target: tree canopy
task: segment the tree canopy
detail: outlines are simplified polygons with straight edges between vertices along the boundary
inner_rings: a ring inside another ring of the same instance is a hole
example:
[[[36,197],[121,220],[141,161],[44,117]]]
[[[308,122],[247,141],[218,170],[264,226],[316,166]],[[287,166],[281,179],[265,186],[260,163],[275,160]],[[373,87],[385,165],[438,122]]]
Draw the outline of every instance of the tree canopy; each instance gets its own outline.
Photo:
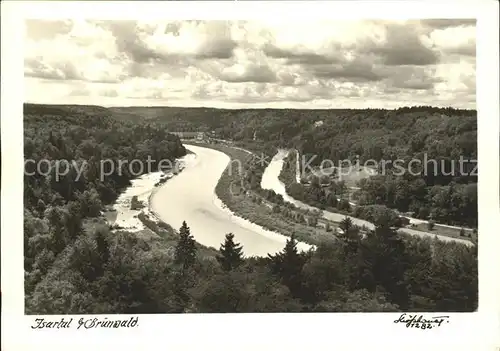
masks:
[[[229,232],[219,250],[203,247],[195,242],[186,220],[178,231],[170,230],[167,224],[149,222],[148,228],[136,234],[121,230],[112,232],[102,215],[105,206],[113,203],[134,177],[141,174],[139,169],[113,166],[120,160],[174,159],[187,153],[179,139],[167,131],[213,129],[223,137],[244,141],[256,133],[260,149],[272,156],[276,146],[282,144],[299,149],[302,154],[316,153],[324,157],[343,158],[356,153],[369,157],[393,155],[408,157],[426,151],[441,157],[456,157],[457,150],[475,157],[475,112],[449,109],[420,108],[393,110],[320,110],[316,111],[284,110],[200,110],[152,108],[146,118],[134,119],[137,112],[146,110],[109,109],[93,106],[52,106],[27,104],[24,111],[25,158],[35,163],[26,163],[24,190],[24,256],[26,313],[33,314],[251,312],[306,312],[475,311],[478,299],[477,248],[454,243],[396,235],[392,227],[391,216],[380,205],[400,209],[422,207],[437,220],[474,222],[475,178],[465,176],[458,179],[418,177],[414,179],[390,175],[380,178],[375,177],[360,186],[365,203],[359,215],[378,218],[376,229],[362,233],[347,220],[340,225],[348,235],[338,235],[338,239],[323,242],[310,252],[300,252],[293,234],[281,251],[267,257],[243,257],[244,249]],[[259,190],[263,167],[256,165],[252,171],[242,177],[263,197],[275,203],[278,211],[288,210],[280,194]],[[328,194],[314,190],[315,201],[333,205],[333,198],[346,190],[337,184],[329,186]],[[55,162],[62,159],[73,160],[67,174],[58,179],[54,169]],[[313,133],[308,126],[318,119],[325,120],[322,127]],[[110,160],[108,168],[100,169],[103,160]],[[33,172],[42,159],[42,172]],[[319,215],[309,213],[303,219]]]

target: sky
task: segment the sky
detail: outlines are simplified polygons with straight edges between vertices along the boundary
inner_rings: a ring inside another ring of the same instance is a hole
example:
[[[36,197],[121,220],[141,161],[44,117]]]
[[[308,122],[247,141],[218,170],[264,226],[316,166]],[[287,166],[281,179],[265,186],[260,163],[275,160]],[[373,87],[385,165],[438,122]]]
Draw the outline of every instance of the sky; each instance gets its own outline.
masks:
[[[229,108],[390,108],[415,105],[449,106],[457,108],[476,108],[476,34],[475,20],[460,19],[392,21],[379,20],[278,22],[264,21],[167,21],[163,22],[80,20],[26,20],[24,65],[25,101],[36,103],[63,104],[86,104],[106,106],[199,106]]]

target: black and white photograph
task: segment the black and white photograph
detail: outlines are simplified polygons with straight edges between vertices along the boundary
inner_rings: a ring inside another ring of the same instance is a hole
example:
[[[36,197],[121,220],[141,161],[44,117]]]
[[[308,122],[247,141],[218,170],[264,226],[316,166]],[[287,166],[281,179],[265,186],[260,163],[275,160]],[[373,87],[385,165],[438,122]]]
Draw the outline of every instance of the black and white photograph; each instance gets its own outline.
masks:
[[[24,314],[31,317],[31,329],[82,327],[134,327],[144,315],[264,313],[321,313],[333,316],[346,313],[392,313],[387,323],[398,329],[445,329],[456,312],[475,314],[479,305],[478,244],[482,235],[499,230],[479,223],[478,174],[486,169],[478,160],[477,18],[321,18],[317,20],[225,19],[110,19],[94,17],[23,18],[22,139],[23,164],[22,219],[23,234]],[[97,316],[86,322],[72,315]],[[2,196],[2,227],[6,204]]]

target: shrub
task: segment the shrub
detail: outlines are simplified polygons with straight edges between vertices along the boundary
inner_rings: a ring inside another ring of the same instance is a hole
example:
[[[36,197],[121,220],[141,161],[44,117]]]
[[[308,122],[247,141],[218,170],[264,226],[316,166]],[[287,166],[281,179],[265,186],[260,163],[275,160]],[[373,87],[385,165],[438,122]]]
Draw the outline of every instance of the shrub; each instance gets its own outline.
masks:
[[[139,201],[137,196],[133,196],[131,200],[131,210],[139,210],[143,208],[144,206],[144,204],[140,201]]]
[[[433,220],[429,220],[429,222],[427,224],[428,230],[432,231],[433,230],[435,226],[435,222]]]

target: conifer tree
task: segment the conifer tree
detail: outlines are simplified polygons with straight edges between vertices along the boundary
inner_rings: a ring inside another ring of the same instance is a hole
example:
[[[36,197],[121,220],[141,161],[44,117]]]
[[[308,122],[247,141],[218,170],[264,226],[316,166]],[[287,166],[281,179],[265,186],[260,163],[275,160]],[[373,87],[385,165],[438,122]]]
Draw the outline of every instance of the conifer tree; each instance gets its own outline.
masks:
[[[220,251],[220,255],[216,257],[217,260],[225,271],[230,271],[235,268],[239,266],[243,263],[243,259],[242,248],[240,244],[234,242],[234,234],[228,233],[225,237],[225,242],[221,246]]]
[[[103,265],[107,263],[109,259],[110,255],[108,239],[107,239],[105,230],[101,228],[95,231],[95,238],[97,249],[97,251],[101,259],[101,262]]]
[[[346,236],[350,230],[353,226],[353,222],[352,222],[351,218],[350,218],[346,216],[340,223],[339,226],[343,231]]]
[[[270,267],[272,272],[280,277],[285,285],[289,288],[292,295],[296,296],[300,293],[301,285],[301,277],[302,269],[306,261],[306,257],[298,252],[297,245],[294,234],[287,240],[284,250],[274,255],[268,255],[270,262]]]
[[[329,222],[328,221],[325,225],[325,231],[328,232],[332,231],[331,226]]]
[[[363,242],[361,259],[370,267],[372,281],[364,281],[369,285],[360,286],[369,290],[377,285],[382,286],[385,290],[391,302],[398,304],[401,309],[408,308],[409,298],[409,293],[407,285],[405,281],[405,274],[409,266],[409,259],[405,243],[398,235],[396,231],[390,228],[389,223],[378,225],[370,236]],[[369,284],[374,284],[372,287]]]
[[[184,269],[190,267],[194,264],[196,257],[196,252],[195,241],[193,237],[190,232],[190,229],[187,225],[184,220],[179,231],[179,240],[176,247],[175,252],[175,257],[174,259],[175,263],[182,265]]]
[[[435,222],[433,220],[429,220],[427,224],[428,230],[430,231],[434,230],[435,226]]]

